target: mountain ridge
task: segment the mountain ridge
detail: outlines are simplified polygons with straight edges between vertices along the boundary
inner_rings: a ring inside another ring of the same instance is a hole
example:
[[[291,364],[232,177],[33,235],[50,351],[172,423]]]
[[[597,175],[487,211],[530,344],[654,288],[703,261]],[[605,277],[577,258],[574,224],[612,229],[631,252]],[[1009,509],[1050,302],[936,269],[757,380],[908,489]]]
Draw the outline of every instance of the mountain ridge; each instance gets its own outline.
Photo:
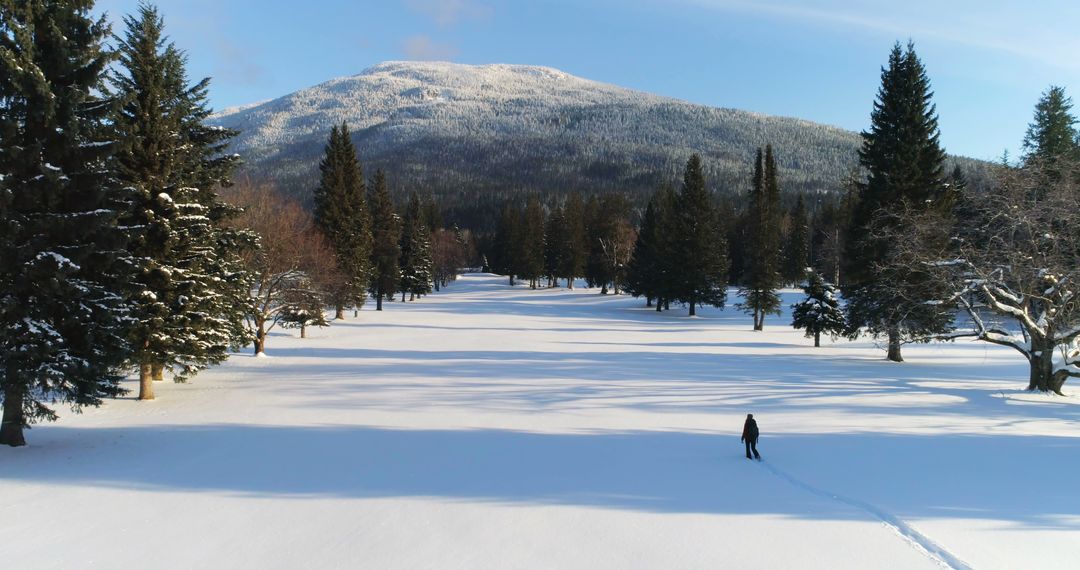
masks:
[[[558,195],[575,190],[590,193],[622,191],[639,204],[662,184],[677,181],[686,159],[694,152],[702,154],[711,188],[739,194],[748,186],[752,157],[757,148],[771,143],[776,149],[784,191],[825,193],[839,189],[841,180],[857,166],[858,133],[801,119],[698,104],[581,78],[551,67],[511,64],[472,65],[444,62],[387,61],[369,67],[358,74],[333,79],[266,102],[228,110],[212,116],[211,123],[240,130],[232,150],[244,155],[250,175],[275,180],[287,192],[306,200],[317,181],[317,166],[331,126],[347,121],[367,175],[382,167],[398,194],[413,190],[433,194],[451,208],[487,207],[531,193]]]

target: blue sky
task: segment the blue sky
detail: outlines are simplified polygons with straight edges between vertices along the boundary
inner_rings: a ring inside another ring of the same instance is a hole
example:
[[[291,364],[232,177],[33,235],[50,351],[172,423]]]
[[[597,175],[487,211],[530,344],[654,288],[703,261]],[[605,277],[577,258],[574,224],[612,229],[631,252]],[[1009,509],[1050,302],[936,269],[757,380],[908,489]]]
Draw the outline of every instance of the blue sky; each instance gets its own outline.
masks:
[[[906,0],[897,3],[868,0],[547,0],[525,1],[479,0],[159,0],[169,35],[188,54],[191,77],[212,76],[211,102],[218,108],[271,99],[387,60],[432,59],[471,63],[519,63],[551,66],[582,77],[705,104],[801,118],[854,130],[866,128],[882,65],[894,41],[912,39],[929,72],[940,117],[943,142],[949,152],[981,158],[998,158],[1006,148],[1015,155],[1039,95],[1051,84],[1064,86],[1068,94],[1080,93],[1080,2],[1069,0]],[[134,10],[138,0],[99,0],[97,9],[109,12],[115,21]]]

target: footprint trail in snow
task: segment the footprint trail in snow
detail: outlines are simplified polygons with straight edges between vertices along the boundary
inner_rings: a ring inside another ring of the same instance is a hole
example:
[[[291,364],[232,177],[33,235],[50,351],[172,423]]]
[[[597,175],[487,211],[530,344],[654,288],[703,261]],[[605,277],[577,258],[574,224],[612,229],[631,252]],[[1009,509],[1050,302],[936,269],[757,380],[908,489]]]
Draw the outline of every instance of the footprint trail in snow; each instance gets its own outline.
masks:
[[[856,508],[869,514],[880,521],[907,541],[916,549],[940,565],[943,569],[954,570],[971,570],[971,567],[950,552],[895,516],[875,506],[860,500],[843,496],[815,487],[792,476],[769,463],[760,460],[762,466],[777,477],[796,487],[818,496]]]

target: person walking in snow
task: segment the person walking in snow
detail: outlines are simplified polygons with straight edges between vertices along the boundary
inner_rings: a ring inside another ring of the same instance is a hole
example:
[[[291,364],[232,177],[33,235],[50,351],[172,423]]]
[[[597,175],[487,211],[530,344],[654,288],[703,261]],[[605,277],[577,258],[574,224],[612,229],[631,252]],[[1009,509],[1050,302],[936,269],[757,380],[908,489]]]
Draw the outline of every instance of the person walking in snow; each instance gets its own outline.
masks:
[[[756,444],[759,437],[759,430],[756,422],[752,414],[748,414],[744,426],[741,439],[745,444],[747,458],[751,459],[755,458],[761,461],[761,456],[756,448]]]

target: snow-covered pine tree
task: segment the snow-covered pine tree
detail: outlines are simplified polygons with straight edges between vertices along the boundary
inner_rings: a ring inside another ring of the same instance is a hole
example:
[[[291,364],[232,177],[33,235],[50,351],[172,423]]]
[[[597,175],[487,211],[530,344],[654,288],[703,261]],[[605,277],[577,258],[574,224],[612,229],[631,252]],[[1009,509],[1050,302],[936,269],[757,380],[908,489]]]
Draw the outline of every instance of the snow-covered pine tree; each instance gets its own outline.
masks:
[[[344,278],[339,287],[329,292],[331,304],[335,307],[335,319],[343,319],[346,308],[363,306],[371,270],[370,266],[372,242],[370,217],[366,203],[366,189],[359,160],[347,125],[343,122],[340,126],[333,126],[325,149],[324,157],[320,163],[320,183],[313,193],[315,205],[314,209],[316,224],[328,239],[335,252],[338,267]]]
[[[433,269],[430,235],[430,231],[426,224],[418,195],[413,192],[408,203],[403,221],[400,250],[401,254],[400,268],[401,272],[400,288],[403,302],[408,292],[410,300],[431,292]]]
[[[790,228],[784,249],[784,262],[782,274],[783,281],[789,284],[796,284],[805,278],[805,268],[809,266],[810,260],[810,224],[803,195],[799,194],[790,218]]]
[[[677,209],[673,218],[675,239],[672,250],[678,272],[673,278],[672,299],[688,304],[690,317],[696,315],[696,307],[702,305],[723,306],[726,300],[727,271],[728,267],[726,237],[717,222],[705,183],[700,155],[693,154],[686,164],[682,190],[678,197]]]
[[[902,362],[902,343],[920,340],[949,329],[953,322],[953,314],[947,307],[925,302],[942,296],[926,272],[898,260],[895,236],[901,229],[901,220],[920,210],[945,206],[947,193],[943,168],[945,154],[939,143],[938,122],[925,69],[910,42],[904,51],[898,42],[890,54],[888,66],[882,70],[881,83],[871,116],[871,128],[862,134],[863,144],[859,152],[860,163],[867,170],[867,180],[859,185],[859,196],[851,222],[844,260],[845,266],[843,287],[850,336],[857,336],[863,328],[872,335],[886,337],[888,341],[888,360]]]
[[[400,252],[401,220],[395,211],[385,176],[382,170],[377,170],[373,182],[369,199],[372,222],[372,238],[371,279],[368,286],[371,294],[376,300],[376,310],[381,311],[384,298],[391,296],[398,291],[401,274],[399,266]]]
[[[200,126],[206,115],[206,79],[192,87],[186,79],[184,54],[165,38],[163,20],[153,5],[140,4],[137,15],[125,17],[125,36],[117,39],[120,63],[109,79],[121,104],[113,115],[112,124],[117,145],[113,163],[120,183],[130,191],[130,206],[120,222],[132,232],[129,249],[136,261],[128,303],[134,323],[129,333],[133,349],[132,362],[140,371],[140,400],[154,399],[152,379],[160,379],[163,368],[172,370],[176,381],[183,381],[205,367],[226,360],[229,348],[242,341],[242,314],[245,284],[238,266],[238,250],[245,245],[241,235],[218,226],[214,218],[228,211],[215,191],[225,183],[235,161],[220,155],[221,145],[232,133]]]
[[[737,307],[753,316],[753,331],[763,330],[765,315],[770,314],[780,314],[780,299],[776,292],[780,285],[780,244],[781,240],[779,190],[776,164],[771,145],[767,145],[763,158],[760,147],[756,155],[748,216],[748,230],[750,238],[746,252],[745,283],[740,292],[744,299]]]
[[[836,297],[836,290],[835,286],[825,281],[820,274],[810,268],[806,268],[804,273],[807,283],[803,288],[806,298],[797,304],[792,305],[793,313],[793,319],[792,326],[797,329],[805,329],[807,338],[814,337],[814,347],[820,347],[820,338],[822,333],[830,334],[834,339],[845,331],[846,325],[843,312]]]
[[[107,171],[107,159],[112,150],[104,126],[110,104],[101,98],[105,69],[112,57],[104,44],[109,32],[105,20],[91,18],[92,0],[0,2],[0,220],[0,368],[0,391],[4,400],[0,445],[25,446],[24,430],[36,421],[57,419],[49,404],[68,403],[75,409],[100,405],[102,398],[120,394],[121,366],[129,354],[123,280],[132,267],[125,246],[125,234],[116,224],[125,197]]]

